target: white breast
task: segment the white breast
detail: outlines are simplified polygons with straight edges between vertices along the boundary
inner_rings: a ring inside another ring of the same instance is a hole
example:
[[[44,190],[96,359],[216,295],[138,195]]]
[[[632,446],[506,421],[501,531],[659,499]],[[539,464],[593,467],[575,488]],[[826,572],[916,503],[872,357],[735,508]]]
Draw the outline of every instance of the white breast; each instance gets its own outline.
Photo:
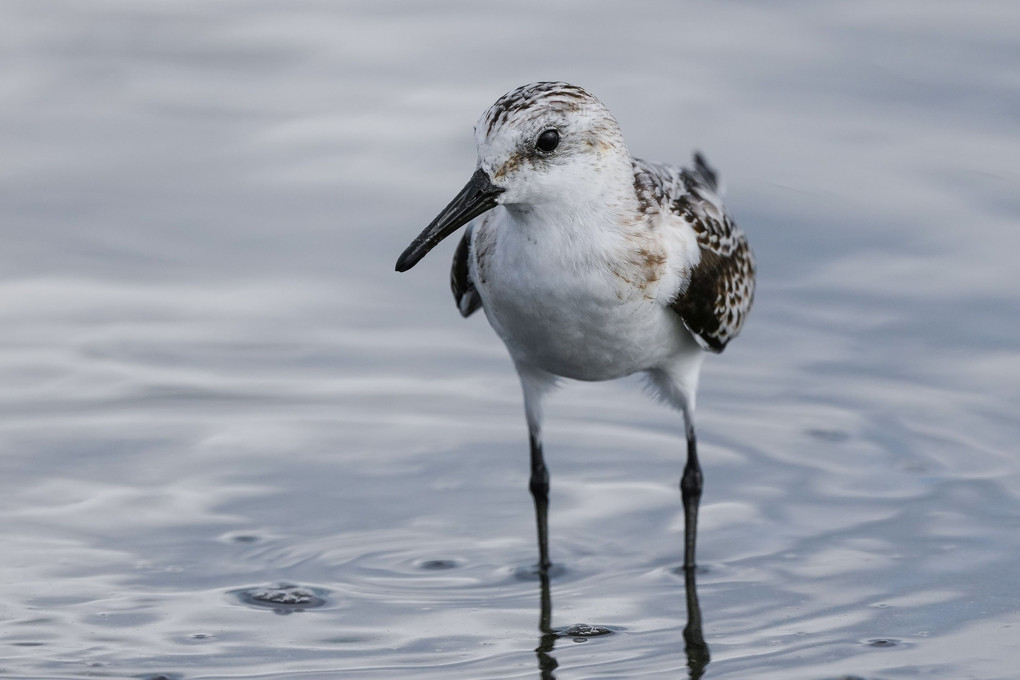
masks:
[[[588,223],[582,237],[570,229],[538,228],[513,221],[506,211],[498,209],[473,232],[471,273],[489,321],[515,360],[536,366],[556,375],[581,380],[606,380],[664,365],[677,354],[695,351],[697,346],[675,313],[664,302],[663,286],[677,286],[677,280],[661,251],[662,245],[652,239],[638,240],[620,235],[619,230],[591,238],[597,231]]]

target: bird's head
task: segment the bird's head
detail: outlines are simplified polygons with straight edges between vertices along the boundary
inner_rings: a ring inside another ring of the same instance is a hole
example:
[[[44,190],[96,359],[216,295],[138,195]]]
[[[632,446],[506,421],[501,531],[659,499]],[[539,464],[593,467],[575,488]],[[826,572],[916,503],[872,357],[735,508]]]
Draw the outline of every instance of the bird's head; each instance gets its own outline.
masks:
[[[561,82],[540,82],[520,87],[500,97],[482,116],[474,128],[478,157],[477,169],[467,185],[402,254],[396,265],[397,272],[410,269],[441,241],[474,218],[499,205],[522,214],[552,206],[566,209],[611,198],[610,187],[629,187],[630,157],[615,119],[600,101],[580,87]]]

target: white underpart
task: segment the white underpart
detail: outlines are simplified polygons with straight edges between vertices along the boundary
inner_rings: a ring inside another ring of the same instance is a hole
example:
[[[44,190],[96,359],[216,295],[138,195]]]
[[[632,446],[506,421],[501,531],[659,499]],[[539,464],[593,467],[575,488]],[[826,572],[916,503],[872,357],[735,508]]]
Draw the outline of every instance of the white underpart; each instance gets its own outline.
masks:
[[[528,363],[559,376],[581,380],[608,380],[655,368],[668,368],[674,359],[689,354],[700,355],[700,349],[668,302],[678,288],[667,285],[679,275],[654,283],[646,291],[630,285],[613,273],[614,252],[623,253],[631,246],[628,240],[611,231],[593,228],[596,221],[589,217],[580,230],[572,221],[555,223],[522,219],[509,209],[501,211],[475,229],[472,256],[485,251],[487,261],[480,267],[475,258],[471,274],[481,297],[486,315],[516,361]]]

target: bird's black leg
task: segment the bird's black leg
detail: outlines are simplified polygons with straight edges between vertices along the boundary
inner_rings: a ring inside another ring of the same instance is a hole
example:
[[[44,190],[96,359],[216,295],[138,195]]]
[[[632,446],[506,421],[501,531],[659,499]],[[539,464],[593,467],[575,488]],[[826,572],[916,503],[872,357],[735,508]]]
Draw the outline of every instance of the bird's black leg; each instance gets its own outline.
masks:
[[[531,459],[531,474],[529,487],[534,500],[535,507],[539,548],[539,557],[538,568],[541,573],[546,573],[551,564],[549,559],[547,515],[548,510],[549,474],[544,462],[541,442],[539,437],[533,430],[529,435]]]
[[[684,569],[693,569],[695,565],[695,554],[698,512],[702,491],[703,481],[702,472],[698,461],[695,432],[691,416],[687,414],[687,425],[686,429],[687,437],[688,457],[680,483],[685,519]]]
[[[547,522],[549,489],[549,474],[544,461],[542,447],[542,404],[544,396],[555,383],[555,376],[522,362],[515,362],[522,386],[525,412],[529,435],[531,472],[529,487],[534,500],[539,548],[538,570],[540,574],[547,573],[551,565],[548,547],[548,526]]]

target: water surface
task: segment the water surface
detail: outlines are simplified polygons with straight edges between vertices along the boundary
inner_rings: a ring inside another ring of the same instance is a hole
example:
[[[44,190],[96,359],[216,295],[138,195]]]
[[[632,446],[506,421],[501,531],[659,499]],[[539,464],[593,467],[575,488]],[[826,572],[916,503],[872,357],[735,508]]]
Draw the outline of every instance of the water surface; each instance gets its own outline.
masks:
[[[549,403],[546,451],[552,474],[551,551],[563,570],[550,581],[552,631],[588,623],[612,634],[542,636],[540,583],[525,574],[535,555],[525,430],[516,377],[502,347],[481,317],[461,321],[447,290],[448,243],[408,274],[392,273],[394,258],[468,178],[474,164],[471,124],[498,95],[529,80],[562,78],[588,87],[613,109],[636,156],[683,162],[698,147],[726,177],[729,205],[757,251],[760,278],[756,305],[743,335],[704,369],[697,417],[706,477],[697,583],[711,678],[1013,678],[1020,656],[1020,459],[1017,455],[1020,312],[1020,172],[1020,12],[1010,3],[711,4],[509,3],[483,9],[464,3],[23,2],[0,9],[0,473],[0,676],[26,678],[132,677],[205,678],[672,678],[688,676],[678,481],[684,453],[679,417],[645,397],[638,381],[567,385]]]

